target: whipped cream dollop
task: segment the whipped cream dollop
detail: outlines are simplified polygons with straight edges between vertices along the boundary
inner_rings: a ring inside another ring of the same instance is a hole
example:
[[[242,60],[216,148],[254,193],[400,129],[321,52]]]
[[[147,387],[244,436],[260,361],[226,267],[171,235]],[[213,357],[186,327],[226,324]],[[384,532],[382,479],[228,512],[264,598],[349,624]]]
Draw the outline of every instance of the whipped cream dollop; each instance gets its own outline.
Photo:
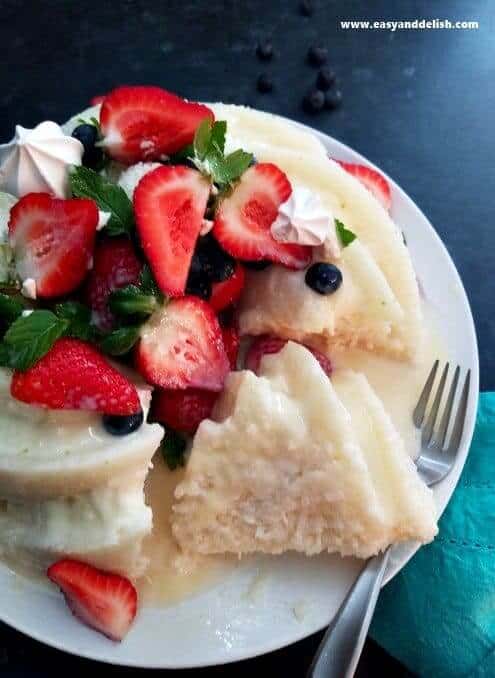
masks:
[[[332,215],[325,209],[317,195],[305,187],[299,186],[293,186],[292,192],[288,200],[280,205],[277,216],[271,227],[271,234],[278,242],[312,246],[321,246],[334,231]]]
[[[0,145],[0,188],[20,198],[30,192],[49,192],[58,197],[64,198],[68,196],[68,168],[72,165],[80,165],[84,149],[80,141],[65,134],[60,126],[54,122],[44,121],[31,130],[18,125],[15,129],[15,136],[10,142]]]

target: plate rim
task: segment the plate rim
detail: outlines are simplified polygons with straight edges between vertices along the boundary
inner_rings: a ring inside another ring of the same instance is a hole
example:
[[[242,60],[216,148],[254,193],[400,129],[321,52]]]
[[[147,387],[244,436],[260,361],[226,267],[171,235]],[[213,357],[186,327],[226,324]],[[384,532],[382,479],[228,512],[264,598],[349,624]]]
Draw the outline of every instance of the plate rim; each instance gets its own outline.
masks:
[[[448,479],[449,485],[439,513],[439,518],[447,506],[457,485],[471,445],[475,425],[479,394],[479,352],[475,326],[471,306],[462,279],[448,250],[428,218],[414,201],[390,176],[360,153],[341,141],[315,128],[284,116],[271,113],[275,117],[295,125],[316,136],[324,145],[327,150],[329,145],[338,150],[336,158],[363,164],[381,173],[388,180],[393,192],[415,212],[427,228],[429,235],[442,250],[449,267],[449,279],[454,280],[468,314],[462,320],[466,324],[471,350],[472,374],[468,415],[463,437],[462,453]],[[213,664],[211,660],[178,662],[167,662],[166,658],[158,661],[143,661],[142,657],[133,659],[127,658],[120,659],[106,655],[98,649],[77,647],[77,642],[70,635],[70,643],[66,637],[62,642],[50,635],[44,634],[41,626],[31,628],[30,624],[19,622],[9,613],[4,613],[0,605],[0,620],[15,630],[48,646],[76,656],[108,664],[138,668],[177,669],[182,668],[198,668],[231,663],[260,656],[289,646],[323,629],[331,621],[331,617],[323,624],[317,624],[309,630],[301,627],[301,633],[294,633],[287,642],[268,642],[253,649],[243,649],[221,658]],[[399,572],[420,548],[420,544],[408,544],[403,550],[402,556],[389,564],[383,583],[384,586]],[[2,570],[4,565],[0,563]]]

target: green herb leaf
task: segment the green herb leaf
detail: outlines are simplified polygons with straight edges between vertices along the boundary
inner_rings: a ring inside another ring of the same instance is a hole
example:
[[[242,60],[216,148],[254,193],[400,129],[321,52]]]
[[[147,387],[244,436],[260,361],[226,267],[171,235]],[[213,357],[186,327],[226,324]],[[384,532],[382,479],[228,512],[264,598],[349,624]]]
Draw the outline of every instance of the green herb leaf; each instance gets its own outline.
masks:
[[[134,217],[132,204],[124,190],[119,186],[109,181],[93,170],[82,166],[73,167],[69,175],[70,185],[73,197],[92,198],[100,209],[111,214],[105,228],[108,235],[113,236],[130,233],[134,226]]]
[[[14,282],[16,277],[15,272],[15,267],[14,254],[12,249],[8,243],[1,242],[0,245],[0,285],[10,285]]]
[[[201,161],[206,157],[210,144],[212,132],[212,124],[210,118],[205,118],[200,124],[196,130],[193,143],[194,151],[195,156]]]
[[[355,240],[357,236],[350,230],[346,228],[346,227],[342,222],[335,218],[335,225],[338,236],[343,247],[345,248]]]
[[[18,299],[5,294],[0,294],[0,319],[9,324],[15,321],[22,313],[25,308],[24,304]]]
[[[174,154],[170,155],[170,162],[173,164],[179,164],[186,160],[194,157],[194,148],[193,144],[189,144]]]
[[[72,301],[60,303],[55,306],[55,313],[59,318],[68,321],[69,325],[65,335],[85,341],[94,341],[98,333],[95,327],[91,323],[91,312],[89,308],[78,302]]]
[[[44,310],[35,310],[30,315],[18,317],[7,331],[4,337],[4,344],[7,349],[2,349],[4,362],[8,366],[23,371],[31,367],[50,350],[54,343],[65,333],[69,326],[69,321],[57,317],[52,311]]]
[[[227,125],[226,121],[215,121],[211,130],[210,141],[210,147],[216,150],[223,155],[225,146],[225,141],[226,135]]]
[[[152,273],[151,269],[148,264],[145,264],[142,269],[140,276],[139,282],[139,286],[142,292],[147,295],[152,295],[156,297],[159,302],[162,302],[164,297],[156,282]]]
[[[120,356],[129,352],[135,344],[139,338],[140,326],[129,326],[116,329],[101,340],[100,344],[100,348],[106,353],[113,356]]]
[[[146,294],[136,285],[129,285],[111,293],[109,300],[110,309],[115,313],[119,315],[132,315],[139,314],[150,315],[158,308],[158,300],[154,295]]]
[[[242,150],[243,149],[238,149],[224,158],[223,158],[222,162],[216,165],[213,176],[215,183],[217,183],[221,186],[229,185],[239,178],[248,168],[253,160],[253,155]]]
[[[176,432],[168,428],[161,443],[161,450],[164,460],[171,471],[174,470],[185,465],[185,453],[187,444],[185,438]]]

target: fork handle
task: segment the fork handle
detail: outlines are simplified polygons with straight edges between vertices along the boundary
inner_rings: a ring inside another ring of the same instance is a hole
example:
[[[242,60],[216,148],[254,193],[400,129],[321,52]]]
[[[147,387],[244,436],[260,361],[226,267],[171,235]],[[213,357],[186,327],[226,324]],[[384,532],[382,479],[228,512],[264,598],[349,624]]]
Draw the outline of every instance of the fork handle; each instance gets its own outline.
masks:
[[[352,678],[356,669],[373,615],[389,557],[390,546],[386,551],[370,559],[361,572],[347,595],[324,636],[307,674],[307,678]]]

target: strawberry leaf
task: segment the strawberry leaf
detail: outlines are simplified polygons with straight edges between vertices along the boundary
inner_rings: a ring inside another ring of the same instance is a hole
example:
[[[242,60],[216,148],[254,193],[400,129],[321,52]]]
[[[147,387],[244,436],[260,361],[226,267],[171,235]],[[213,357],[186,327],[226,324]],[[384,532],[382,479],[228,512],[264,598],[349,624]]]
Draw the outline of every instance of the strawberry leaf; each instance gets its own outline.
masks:
[[[351,230],[347,229],[343,223],[337,219],[335,219],[335,225],[336,231],[341,243],[343,248],[347,247],[350,244],[358,237]]]

